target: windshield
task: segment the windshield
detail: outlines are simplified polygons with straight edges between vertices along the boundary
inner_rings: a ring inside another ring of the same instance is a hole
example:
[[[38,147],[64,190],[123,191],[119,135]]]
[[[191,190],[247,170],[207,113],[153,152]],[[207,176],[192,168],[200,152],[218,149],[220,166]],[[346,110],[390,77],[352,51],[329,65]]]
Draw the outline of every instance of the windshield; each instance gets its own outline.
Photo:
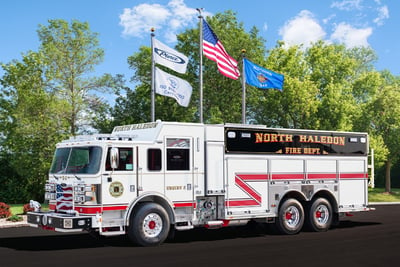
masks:
[[[102,151],[101,147],[90,146],[86,147],[80,147],[60,148],[56,149],[51,168],[49,173],[56,174],[96,174],[99,170],[100,164]]]

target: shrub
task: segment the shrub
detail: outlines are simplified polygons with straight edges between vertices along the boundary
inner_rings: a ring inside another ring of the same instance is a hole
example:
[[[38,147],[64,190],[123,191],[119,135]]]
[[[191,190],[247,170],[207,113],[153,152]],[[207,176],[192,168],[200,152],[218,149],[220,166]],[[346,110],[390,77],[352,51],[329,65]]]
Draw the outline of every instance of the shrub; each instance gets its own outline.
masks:
[[[23,207],[23,214],[27,214],[27,212],[31,212],[35,210],[29,206],[31,205],[28,203],[27,205],[26,203]]]
[[[2,202],[0,202],[0,218],[7,218],[11,216],[10,206]]]
[[[14,215],[10,216],[8,219],[7,217],[7,221],[18,222],[23,220],[23,218],[17,215]]]

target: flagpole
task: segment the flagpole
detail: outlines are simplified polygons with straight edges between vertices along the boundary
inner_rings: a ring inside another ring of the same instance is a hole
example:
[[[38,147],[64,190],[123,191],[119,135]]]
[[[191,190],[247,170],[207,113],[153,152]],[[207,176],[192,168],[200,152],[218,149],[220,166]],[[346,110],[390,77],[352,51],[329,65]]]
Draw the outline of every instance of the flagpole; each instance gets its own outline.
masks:
[[[203,66],[202,68],[203,62],[203,17],[201,13],[202,9],[203,8],[197,8],[198,13],[199,11],[199,15],[198,17],[200,20],[199,24],[199,28],[200,34],[199,33],[200,38],[199,53],[199,80],[199,115],[200,123],[203,123]]]
[[[155,36],[154,32],[154,28],[151,28],[151,48],[152,54],[151,58],[152,62],[151,67],[151,107],[151,121],[154,122],[155,120],[155,69],[154,50],[154,36]]]
[[[242,124],[246,124],[246,77],[244,63],[244,59],[246,56],[246,50],[244,49],[242,49]]]

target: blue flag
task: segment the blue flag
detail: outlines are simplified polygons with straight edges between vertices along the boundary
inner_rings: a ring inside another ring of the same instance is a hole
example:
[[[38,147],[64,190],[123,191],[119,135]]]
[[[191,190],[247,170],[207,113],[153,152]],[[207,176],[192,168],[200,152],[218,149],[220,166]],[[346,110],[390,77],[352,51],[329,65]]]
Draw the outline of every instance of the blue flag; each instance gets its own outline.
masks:
[[[263,89],[268,89],[272,88],[282,90],[284,81],[284,75],[280,74],[264,68],[244,58],[243,61],[244,66],[246,83],[249,85]]]

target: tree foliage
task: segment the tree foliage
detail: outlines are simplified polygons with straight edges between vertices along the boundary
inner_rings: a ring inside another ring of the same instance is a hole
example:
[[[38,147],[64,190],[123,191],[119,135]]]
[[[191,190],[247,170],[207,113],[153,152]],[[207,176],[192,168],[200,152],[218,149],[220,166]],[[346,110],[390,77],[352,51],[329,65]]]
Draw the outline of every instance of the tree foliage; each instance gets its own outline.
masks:
[[[241,122],[241,85],[240,81],[227,78],[219,73],[215,62],[204,58],[203,63],[203,107],[204,121],[208,123],[235,122]],[[156,95],[156,119],[180,121],[199,121],[199,51],[199,33],[198,29],[189,29],[177,36],[178,41],[176,49],[189,57],[189,61],[187,74],[182,75],[166,69],[170,73],[188,81],[193,87],[190,105],[186,108],[179,106],[174,99],[163,96]],[[151,51],[149,47],[141,47],[139,51],[129,57],[128,64],[134,71],[133,81],[139,83],[134,90],[127,89],[126,94],[118,98],[113,111],[113,116],[117,122],[121,122],[121,115],[125,114],[130,122],[141,122],[150,120],[151,57]],[[221,14],[217,14],[211,18],[206,18],[208,22],[231,56],[237,59],[241,57],[242,49],[246,49],[248,55],[260,58],[265,56],[264,40],[258,36],[258,32],[255,27],[247,34],[242,23],[237,22],[235,15],[231,10]]]
[[[373,65],[377,57],[372,49],[364,47],[348,48],[340,44],[331,44],[319,41],[307,48],[300,46],[287,47],[284,43],[279,41],[275,47],[268,51],[265,50],[264,42],[255,26],[247,33],[242,23],[238,22],[233,11],[227,11],[206,19],[225,47],[229,54],[240,62],[242,49],[246,50],[245,56],[253,62],[276,72],[285,74],[284,91],[273,90],[262,90],[246,85],[246,114],[248,123],[265,124],[270,127],[298,128],[349,131],[362,131],[370,133],[371,145],[375,150],[378,165],[392,154],[391,149],[382,133],[373,129],[370,114],[379,114],[379,107],[372,105],[382,88],[395,79],[375,70]],[[242,109],[242,86],[240,82],[226,78],[219,73],[215,63],[204,57],[203,64],[203,93],[204,119],[206,123],[240,122]],[[135,74],[133,78],[138,84],[134,90],[128,88],[125,95],[119,97],[112,111],[115,122],[125,122],[130,123],[148,121],[150,117],[151,50],[147,47],[142,47],[138,52],[129,57],[128,61]],[[176,49],[190,58],[187,75],[174,74],[189,81],[194,89],[189,108],[182,108],[172,99],[162,96],[156,97],[156,117],[163,120],[198,121],[199,95],[199,29],[193,28],[179,34]],[[391,136],[396,137],[392,131]]]
[[[398,84],[396,85],[388,85],[384,86],[377,92],[376,96],[368,105],[369,117],[371,125],[371,133],[375,136],[381,137],[384,146],[387,150],[387,156],[385,159],[385,188],[387,192],[390,192],[391,184],[391,168],[393,164],[399,160],[400,154],[400,144],[398,140],[400,133],[400,88]]]
[[[104,50],[100,48],[96,33],[90,31],[89,24],[77,21],[49,20],[48,25],[40,25],[38,31],[40,43],[39,51],[24,54],[21,61],[16,60],[1,65],[4,74],[0,79],[0,184],[0,198],[14,202],[43,197],[43,184],[46,178],[55,144],[66,136],[94,131],[110,132],[115,125],[145,122],[150,120],[151,48],[144,46],[128,58],[128,64],[134,74],[131,79],[135,84],[134,88],[126,88],[124,78],[120,75],[113,77],[109,73],[97,78],[89,75],[104,58]],[[277,42],[276,46],[267,51],[264,40],[255,26],[246,31],[243,23],[237,21],[235,12],[229,11],[206,18],[207,22],[218,36],[228,53],[240,63],[243,55],[253,62],[268,69],[284,74],[285,79],[283,91],[273,89],[263,90],[246,85],[246,122],[277,127],[369,132],[370,145],[375,151],[376,166],[384,166],[386,170],[386,191],[390,191],[390,167],[400,161],[400,146],[397,140],[400,130],[400,79],[387,71],[379,72],[372,66],[377,57],[371,48],[359,47],[350,49],[340,44],[330,44],[320,41],[307,48],[300,46],[287,47],[283,42]],[[216,63],[203,57],[203,115],[205,123],[241,122],[242,108],[242,80],[232,80],[219,73]],[[156,119],[195,122],[199,121],[199,52],[199,28],[195,27],[187,30],[177,36],[176,49],[189,57],[187,74],[180,74],[159,66],[170,73],[188,81],[194,87],[189,108],[180,107],[173,98],[156,95]],[[113,91],[117,96],[113,108],[97,95]]]
[[[1,134],[0,145],[0,161],[4,164],[0,170],[0,179],[2,186],[0,192],[0,196],[11,201],[27,201],[31,198],[43,199],[43,186],[47,176],[56,143],[70,135],[78,132],[83,132],[91,126],[93,114],[105,109],[107,105],[98,97],[92,94],[92,90],[103,91],[120,86],[122,80],[121,76],[113,77],[107,74],[100,77],[89,78],[88,73],[93,70],[95,65],[101,62],[104,51],[98,47],[97,35],[91,32],[88,24],[74,21],[70,24],[63,20],[50,20],[48,26],[40,26],[38,32],[41,43],[39,51],[25,53],[21,61],[15,60],[9,63],[0,65],[5,73],[0,79],[0,130]],[[15,191],[15,185],[19,185],[17,195]]]
[[[10,178],[19,180],[19,196],[28,202],[29,195],[38,199],[42,198],[43,187],[52,158],[55,143],[59,141],[64,137],[66,125],[63,114],[65,102],[48,91],[47,78],[44,74],[42,57],[40,53],[31,52],[23,56],[22,62],[15,61],[8,64],[2,65],[5,74],[0,81],[2,86],[0,108],[0,127],[3,137],[1,144],[2,150],[2,157],[6,166],[14,170],[11,177],[4,173],[2,179],[6,180],[6,185],[15,186],[16,182],[12,182]]]
[[[101,100],[92,92],[110,92],[110,89],[120,86],[121,81],[121,77],[116,77],[106,74],[101,77],[95,77],[89,78],[87,75],[94,71],[95,66],[103,62],[104,50],[99,47],[98,34],[91,31],[88,23],[74,20],[70,23],[64,20],[48,20],[48,25],[40,25],[38,31],[39,39],[41,43],[40,50],[43,55],[46,68],[46,74],[52,77],[52,91],[67,101],[66,118],[69,124],[69,133],[74,136],[79,132],[84,132],[88,120],[91,120],[91,115],[96,106]]]

